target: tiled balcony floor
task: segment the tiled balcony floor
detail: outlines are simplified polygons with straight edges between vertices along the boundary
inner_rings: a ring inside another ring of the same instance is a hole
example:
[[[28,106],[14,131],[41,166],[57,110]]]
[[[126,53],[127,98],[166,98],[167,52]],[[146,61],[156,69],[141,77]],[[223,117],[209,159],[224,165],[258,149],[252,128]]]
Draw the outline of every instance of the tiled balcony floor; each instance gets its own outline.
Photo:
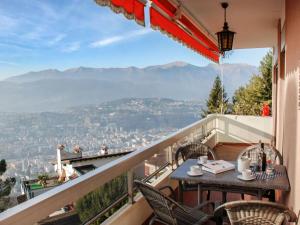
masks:
[[[214,149],[218,159],[221,159],[231,161],[235,161],[241,151],[249,146],[250,146],[250,144],[234,143],[218,143]]]

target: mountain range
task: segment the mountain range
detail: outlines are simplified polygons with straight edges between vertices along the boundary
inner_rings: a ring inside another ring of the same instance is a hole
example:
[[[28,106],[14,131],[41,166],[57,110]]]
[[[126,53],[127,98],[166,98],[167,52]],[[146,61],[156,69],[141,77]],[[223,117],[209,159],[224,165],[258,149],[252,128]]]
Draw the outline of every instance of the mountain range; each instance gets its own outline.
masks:
[[[194,100],[203,101],[207,98],[215,77],[221,73],[220,65],[215,64],[211,64],[201,67],[182,62],[175,62],[167,64],[146,67],[144,68],[131,67],[123,68],[93,68],[81,67],[69,69],[63,71],[52,69],[35,72],[31,72],[9,78],[0,82],[0,111],[5,112],[28,112],[59,111],[76,106],[97,104],[108,101],[125,98],[168,98],[180,100]],[[253,74],[258,74],[258,68],[247,64],[223,64],[222,68],[224,76],[224,86],[230,98],[239,86],[246,84]]]

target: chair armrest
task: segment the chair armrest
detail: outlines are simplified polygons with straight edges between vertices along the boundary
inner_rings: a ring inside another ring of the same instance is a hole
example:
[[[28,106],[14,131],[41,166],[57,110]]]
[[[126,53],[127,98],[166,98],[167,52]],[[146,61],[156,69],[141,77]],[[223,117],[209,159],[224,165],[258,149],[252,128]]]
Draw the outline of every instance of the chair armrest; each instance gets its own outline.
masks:
[[[213,160],[217,160],[217,156],[214,150],[208,147],[208,151],[211,156],[212,156]]]
[[[289,210],[285,210],[284,212],[287,222],[294,223],[297,225],[299,221],[298,222],[299,218],[299,214],[300,212],[299,210],[298,217],[293,211]]]
[[[170,191],[170,195],[175,201],[176,199],[176,197],[175,192],[172,188],[171,186],[164,186],[160,188],[157,190],[161,191],[165,189],[168,189]]]

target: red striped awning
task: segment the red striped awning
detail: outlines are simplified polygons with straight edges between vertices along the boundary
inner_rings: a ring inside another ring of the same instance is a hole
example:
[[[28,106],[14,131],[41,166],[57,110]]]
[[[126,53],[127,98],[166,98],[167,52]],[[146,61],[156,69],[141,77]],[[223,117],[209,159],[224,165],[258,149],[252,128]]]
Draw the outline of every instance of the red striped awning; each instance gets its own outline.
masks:
[[[152,5],[150,9],[150,21],[152,29],[157,29],[183,44],[192,49],[211,60],[218,63],[219,61],[219,51],[217,45],[197,28],[192,21],[190,21],[186,15],[182,12],[178,12],[178,7],[173,6],[168,0],[152,0]]]
[[[108,6],[115,12],[124,14],[125,17],[129,19],[133,19],[139,24],[143,26],[145,26],[145,20],[144,9],[146,2],[143,0],[95,0],[96,3],[102,6]]]

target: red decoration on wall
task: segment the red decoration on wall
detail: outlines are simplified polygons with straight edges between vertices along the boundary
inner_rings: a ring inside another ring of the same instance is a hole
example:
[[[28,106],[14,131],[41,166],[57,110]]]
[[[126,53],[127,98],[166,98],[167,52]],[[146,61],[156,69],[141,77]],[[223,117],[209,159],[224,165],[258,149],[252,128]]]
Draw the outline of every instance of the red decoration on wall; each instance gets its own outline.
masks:
[[[270,116],[270,106],[266,103],[264,103],[262,109],[262,116]]]

